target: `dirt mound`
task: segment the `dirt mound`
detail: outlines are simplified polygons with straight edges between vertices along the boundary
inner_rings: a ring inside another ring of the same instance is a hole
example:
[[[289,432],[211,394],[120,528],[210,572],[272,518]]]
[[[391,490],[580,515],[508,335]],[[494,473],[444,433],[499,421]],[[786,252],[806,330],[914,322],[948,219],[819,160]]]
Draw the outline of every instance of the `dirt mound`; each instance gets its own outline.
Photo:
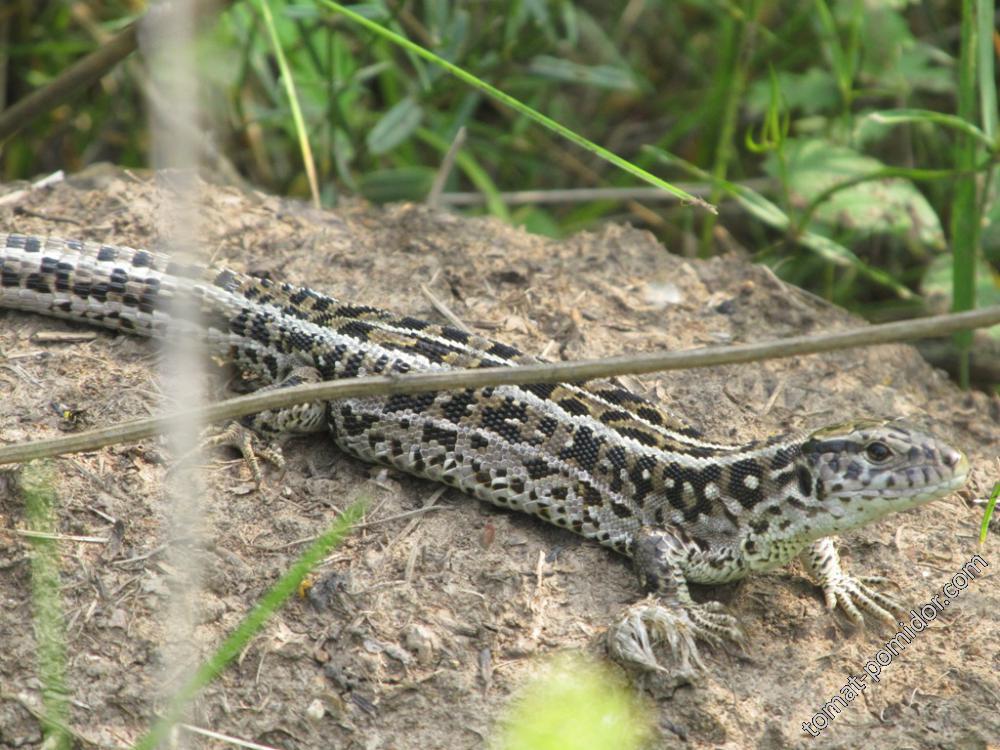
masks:
[[[298,554],[361,491],[373,498],[365,525],[318,571],[319,593],[286,606],[247,650],[198,700],[191,723],[255,742],[282,747],[403,748],[478,747],[495,734],[495,722],[513,690],[537,670],[537,656],[575,647],[598,653],[601,632],[621,609],[642,595],[627,560],[530,517],[504,512],[450,490],[357,462],[316,437],[288,443],[286,470],[269,469],[258,493],[243,464],[224,452],[210,456],[204,511],[210,533],[195,641],[204,655],[214,648]],[[975,472],[965,494],[851,533],[840,544],[845,563],[854,573],[886,575],[900,587],[890,592],[916,607],[931,600],[977,551],[991,565],[814,739],[802,728],[894,635],[878,625],[857,632],[839,615],[831,615],[797,566],[722,587],[695,589],[696,598],[721,600],[741,620],[749,638],[748,655],[703,649],[712,672],[703,685],[682,687],[655,700],[663,746],[746,748],[845,747],[986,748],[1000,739],[1000,662],[993,632],[999,605],[1000,536],[976,548],[981,509],[968,501],[997,479],[1000,403],[981,394],[963,394],[902,345],[626,380],[628,386],[656,399],[718,440],[741,440],[863,416],[913,416],[968,453]],[[618,225],[556,243],[488,219],[466,219],[409,205],[379,209],[357,204],[322,213],[282,199],[208,186],[202,192],[204,251],[217,263],[315,287],[341,297],[439,321],[423,284],[471,328],[552,360],[743,342],[857,326],[857,318],[791,288],[738,256],[697,262],[669,254],[647,233]],[[61,533],[113,541],[61,543],[73,727],[89,742],[122,747],[142,733],[156,710],[163,637],[162,604],[168,592],[162,442],[150,440],[56,460]],[[59,434],[53,400],[82,410],[89,427],[160,412],[156,343],[102,332],[89,341],[42,345],[31,338],[40,331],[83,329],[37,316],[0,311],[0,442],[15,443]],[[93,172],[0,206],[0,229],[156,247],[155,210],[172,195],[145,178],[113,171]],[[23,502],[0,472],[0,634],[0,746],[37,746],[40,691],[35,662],[28,544],[13,531],[25,524]]]

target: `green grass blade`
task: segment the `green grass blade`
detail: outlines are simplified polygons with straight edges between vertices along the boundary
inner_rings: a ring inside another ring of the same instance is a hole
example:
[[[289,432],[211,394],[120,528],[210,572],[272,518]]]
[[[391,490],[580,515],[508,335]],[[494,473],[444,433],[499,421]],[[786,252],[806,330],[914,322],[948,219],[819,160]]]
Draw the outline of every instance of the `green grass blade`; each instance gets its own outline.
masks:
[[[979,98],[982,129],[988,139],[993,140],[997,137],[997,121],[998,117],[996,87],[994,68],[994,33],[995,3],[989,0],[977,0],[976,5],[977,43],[977,58],[979,89]]]
[[[755,25],[758,2],[751,1],[746,10],[748,18],[727,19],[723,45],[720,56],[722,60],[716,85],[719,104],[717,112],[720,122],[715,143],[712,173],[715,178],[709,200],[714,204],[722,197],[721,181],[727,177],[730,164],[734,158],[734,136],[739,108],[747,82],[745,66],[753,34],[748,33],[748,27]],[[715,215],[710,215],[703,224],[699,241],[699,255],[704,258],[712,256]]]
[[[57,541],[40,535],[52,535],[57,531],[55,510],[58,500],[54,487],[51,467],[46,463],[33,462],[25,467],[22,478],[22,484],[28,529],[41,534],[29,538],[33,551],[31,558],[31,577],[34,612],[34,623],[40,680],[42,685],[43,713],[41,720],[45,739],[42,746],[54,750],[69,749],[71,737],[67,729],[68,709],[68,697],[66,681],[66,652],[65,625],[60,598],[59,553]]]
[[[760,221],[779,231],[790,233],[790,238],[812,251],[817,256],[832,264],[852,268],[862,275],[893,290],[901,299],[912,299],[915,294],[885,271],[870,266],[849,249],[830,238],[815,232],[795,230],[790,218],[781,208],[761,194],[748,187],[723,180],[719,180],[697,166],[650,146],[645,146],[646,150],[655,154],[666,163],[683,168],[697,178],[717,184],[749,213]]]
[[[440,66],[465,83],[472,86],[559,135],[646,182],[670,192],[686,202],[716,213],[714,206],[661,179],[589,140],[500,90],[406,38],[331,0],[317,0],[318,3],[346,17],[382,38],[390,41],[398,46]]]
[[[293,77],[278,36],[273,17],[271,13],[268,0],[258,0],[274,53],[276,57],[287,96],[297,135],[314,207],[320,208],[320,197],[315,164]]]
[[[834,15],[829,6],[824,0],[815,0],[816,19],[819,32],[818,36],[830,58],[831,65],[835,74],[843,108],[846,113],[853,98],[853,84],[855,73],[856,63],[849,49],[845,49],[840,37]]]
[[[340,544],[363,514],[367,503],[367,498],[362,497],[346,509],[334,522],[330,528],[315,541],[261,599],[240,624],[209,659],[202,664],[190,681],[179,689],[162,715],[145,735],[134,746],[135,750],[151,750],[159,745],[182,716],[185,706],[233,660],[262,628],[268,619],[298,587],[307,574],[333,549]]]
[[[950,235],[953,258],[953,311],[972,310],[975,306],[975,261],[979,236],[980,215],[977,206],[977,188],[974,176],[970,175],[957,179],[951,205]],[[958,117],[971,124],[975,120],[976,96],[976,47],[975,0],[962,0],[961,48],[959,64]],[[955,341],[959,354],[959,383],[964,389],[969,387],[970,350],[972,345],[972,332],[955,333]],[[972,170],[975,160],[975,140],[969,136],[962,136],[955,149],[955,166],[961,170]]]
[[[984,544],[987,536],[990,521],[1000,494],[1000,482],[995,482],[982,519],[979,541],[980,545]]]
[[[990,151],[997,151],[997,145],[995,139],[969,121],[958,116],[929,110],[917,109],[894,109],[871,112],[866,116],[877,123],[892,125],[917,122],[927,122],[948,127],[958,131],[977,140]]]

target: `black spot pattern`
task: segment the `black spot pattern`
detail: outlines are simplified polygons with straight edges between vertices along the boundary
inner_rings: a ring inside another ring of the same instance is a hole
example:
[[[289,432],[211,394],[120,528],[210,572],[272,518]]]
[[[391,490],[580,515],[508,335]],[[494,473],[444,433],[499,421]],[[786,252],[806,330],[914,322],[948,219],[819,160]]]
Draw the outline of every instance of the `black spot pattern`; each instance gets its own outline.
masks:
[[[641,509],[646,499],[654,490],[653,479],[653,475],[656,466],[656,462],[654,458],[650,456],[643,456],[636,461],[634,466],[628,474],[633,486],[633,492],[632,499]]]
[[[523,466],[527,473],[528,478],[535,481],[560,473],[542,458],[523,460]],[[559,499],[565,500],[567,496],[565,488],[555,488],[551,491],[556,498],[557,492],[562,495]]]
[[[523,386],[524,389],[532,393],[536,396],[542,399],[549,399],[556,387],[554,384],[542,383],[536,383]]]
[[[41,273],[32,273],[27,278],[25,282],[25,288],[31,291],[44,294],[50,291],[45,278]]]
[[[336,308],[333,313],[334,317],[341,318],[357,318],[382,311],[378,308],[367,305],[344,304]],[[371,330],[372,326],[365,323],[363,327],[366,331]],[[346,332],[341,328],[341,332]]]
[[[442,414],[451,422],[458,423],[462,420],[467,419],[470,413],[469,406],[474,406],[477,402],[477,397],[474,390],[470,389],[464,391],[453,393],[447,401],[442,405]]]
[[[577,416],[585,416],[589,415],[589,410],[585,404],[576,398],[571,397],[558,400],[558,405],[569,414]]]
[[[706,495],[706,487],[711,483],[718,483],[722,473],[721,469],[718,465],[710,464],[701,469],[682,465],[672,461],[664,470],[664,479],[674,481],[671,487],[669,481],[664,482],[669,486],[666,493],[669,504],[676,509],[683,512],[685,520],[692,523],[702,515],[712,515],[714,510],[725,507],[721,502],[710,500]],[[693,494],[693,501],[689,506],[685,504],[686,498]]]
[[[462,330],[446,326],[441,329],[441,336],[444,338],[457,343],[466,344],[471,338],[469,334]]]
[[[429,392],[431,393],[413,394],[399,394],[391,396],[387,401],[384,407],[384,411],[388,413],[410,411],[416,413],[421,413],[427,410],[437,397],[437,392]]]
[[[528,419],[527,407],[524,403],[518,402],[512,397],[508,395],[499,405],[483,407],[481,411],[481,424],[487,429],[499,435],[505,440],[512,443],[522,442],[520,423]]]
[[[443,428],[436,425],[432,422],[426,422],[423,427],[422,436],[423,443],[428,444],[432,442],[436,443],[444,447],[448,451],[452,453],[455,449],[458,435],[457,430]]]
[[[108,285],[108,291],[120,295],[125,294],[128,277],[127,273],[121,268],[114,269],[110,275],[110,281]]]
[[[587,482],[579,482],[577,489],[577,493],[580,497],[585,507],[600,507],[604,505],[603,494],[591,484]]]
[[[402,318],[398,321],[398,325],[403,328],[417,331],[421,331],[429,327],[431,324],[427,321],[412,317],[407,316]]]
[[[486,352],[489,355],[505,359],[512,359],[521,355],[519,350],[511,346],[498,342],[493,342],[491,346]]]
[[[625,437],[631,438],[643,445],[653,447],[657,446],[657,441],[653,436],[642,430],[626,427],[616,427],[615,431],[619,434]]]
[[[730,469],[729,495],[737,499],[744,508],[751,509],[764,499],[762,470],[757,461],[750,459],[746,459],[733,464]],[[748,476],[756,479],[755,487],[748,487],[746,481]]]
[[[74,269],[72,264],[61,260],[56,266],[55,275],[55,284],[57,291],[64,292],[70,291],[72,274]]]
[[[659,412],[646,406],[641,406],[636,410],[636,414],[643,419],[655,425],[662,425],[662,418]]]
[[[604,438],[596,437],[591,429],[585,426],[580,426],[575,430],[571,444],[559,451],[559,458],[574,462],[587,472],[592,473],[598,459],[601,446],[604,442]]]
[[[812,495],[813,489],[813,483],[812,476],[806,467],[799,464],[796,468],[796,475],[799,491],[803,497],[808,497]]]
[[[624,551],[631,542],[626,533],[639,509],[650,508],[639,520],[655,519],[660,523],[681,517],[688,523],[708,514],[759,533],[789,520],[782,514],[795,507],[795,498],[823,493],[806,469],[795,466],[798,447],[779,447],[755,459],[697,467],[685,458],[711,458],[727,452],[682,439],[700,434],[636,394],[609,385],[535,384],[522,386],[383,397],[372,413],[357,411],[365,401],[332,403],[330,425],[348,450],[368,460],[384,460],[417,473],[428,473],[505,505],[516,496],[550,520],[597,537]],[[7,236],[7,248],[23,247],[36,256],[13,269],[0,264],[0,284],[47,294],[54,290],[94,301],[121,300],[126,307],[150,313],[178,296],[194,298],[212,326],[232,334],[240,362],[264,379],[284,377],[293,364],[313,362],[324,378],[426,369],[425,361],[456,367],[479,367],[510,363],[521,356],[517,348],[413,317],[398,317],[376,307],[343,303],[307,288],[166,261],[151,253],[89,243],[79,251],[106,264],[90,282],[83,279],[74,262],[60,261],[59,244],[45,244],[36,238]],[[735,514],[716,498],[722,493],[750,511],[767,498],[772,504],[756,514]],[[166,264],[165,288],[139,270]],[[122,328],[133,324],[112,310],[99,310],[105,320]],[[836,438],[813,445],[832,450],[844,447]],[[702,551],[711,549],[713,538],[693,542]],[[783,488],[787,500],[773,503],[775,488]],[[557,407],[574,418],[568,422],[554,415]],[[848,474],[861,464],[842,459]],[[180,285],[170,273],[194,280]],[[539,452],[525,450],[525,444],[543,447]],[[470,473],[482,486],[470,488]],[[535,399],[554,405],[538,409]],[[231,312],[243,300],[248,300],[240,312]]]
[[[611,511],[619,518],[628,518],[633,516],[634,514],[631,508],[627,505],[617,502],[611,502]]]
[[[791,464],[795,457],[795,451],[785,448],[781,448],[772,457],[770,463],[770,469],[773,471],[779,471],[785,468]]]
[[[537,426],[538,430],[547,438],[551,438],[555,433],[560,423],[554,418],[545,416],[540,419]]]
[[[339,327],[338,332],[344,335],[353,337],[363,341],[367,340],[370,333],[375,326],[362,320],[353,320]]]

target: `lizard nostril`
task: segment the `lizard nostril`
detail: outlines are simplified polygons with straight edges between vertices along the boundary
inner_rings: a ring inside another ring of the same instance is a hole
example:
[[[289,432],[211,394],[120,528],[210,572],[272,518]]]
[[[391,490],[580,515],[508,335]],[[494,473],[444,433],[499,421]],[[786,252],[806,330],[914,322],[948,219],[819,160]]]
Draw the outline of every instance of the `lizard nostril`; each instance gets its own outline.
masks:
[[[953,467],[957,465],[963,455],[958,451],[950,448],[942,451],[942,458],[945,464],[949,467]]]

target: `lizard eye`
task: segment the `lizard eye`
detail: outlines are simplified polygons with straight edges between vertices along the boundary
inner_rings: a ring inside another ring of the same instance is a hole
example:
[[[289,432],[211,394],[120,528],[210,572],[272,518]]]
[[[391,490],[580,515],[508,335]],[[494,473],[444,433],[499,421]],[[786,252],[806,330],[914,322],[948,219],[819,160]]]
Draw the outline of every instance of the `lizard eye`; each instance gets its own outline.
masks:
[[[865,453],[868,459],[875,463],[881,463],[889,459],[892,454],[892,450],[883,442],[875,441],[868,444],[865,449]]]

